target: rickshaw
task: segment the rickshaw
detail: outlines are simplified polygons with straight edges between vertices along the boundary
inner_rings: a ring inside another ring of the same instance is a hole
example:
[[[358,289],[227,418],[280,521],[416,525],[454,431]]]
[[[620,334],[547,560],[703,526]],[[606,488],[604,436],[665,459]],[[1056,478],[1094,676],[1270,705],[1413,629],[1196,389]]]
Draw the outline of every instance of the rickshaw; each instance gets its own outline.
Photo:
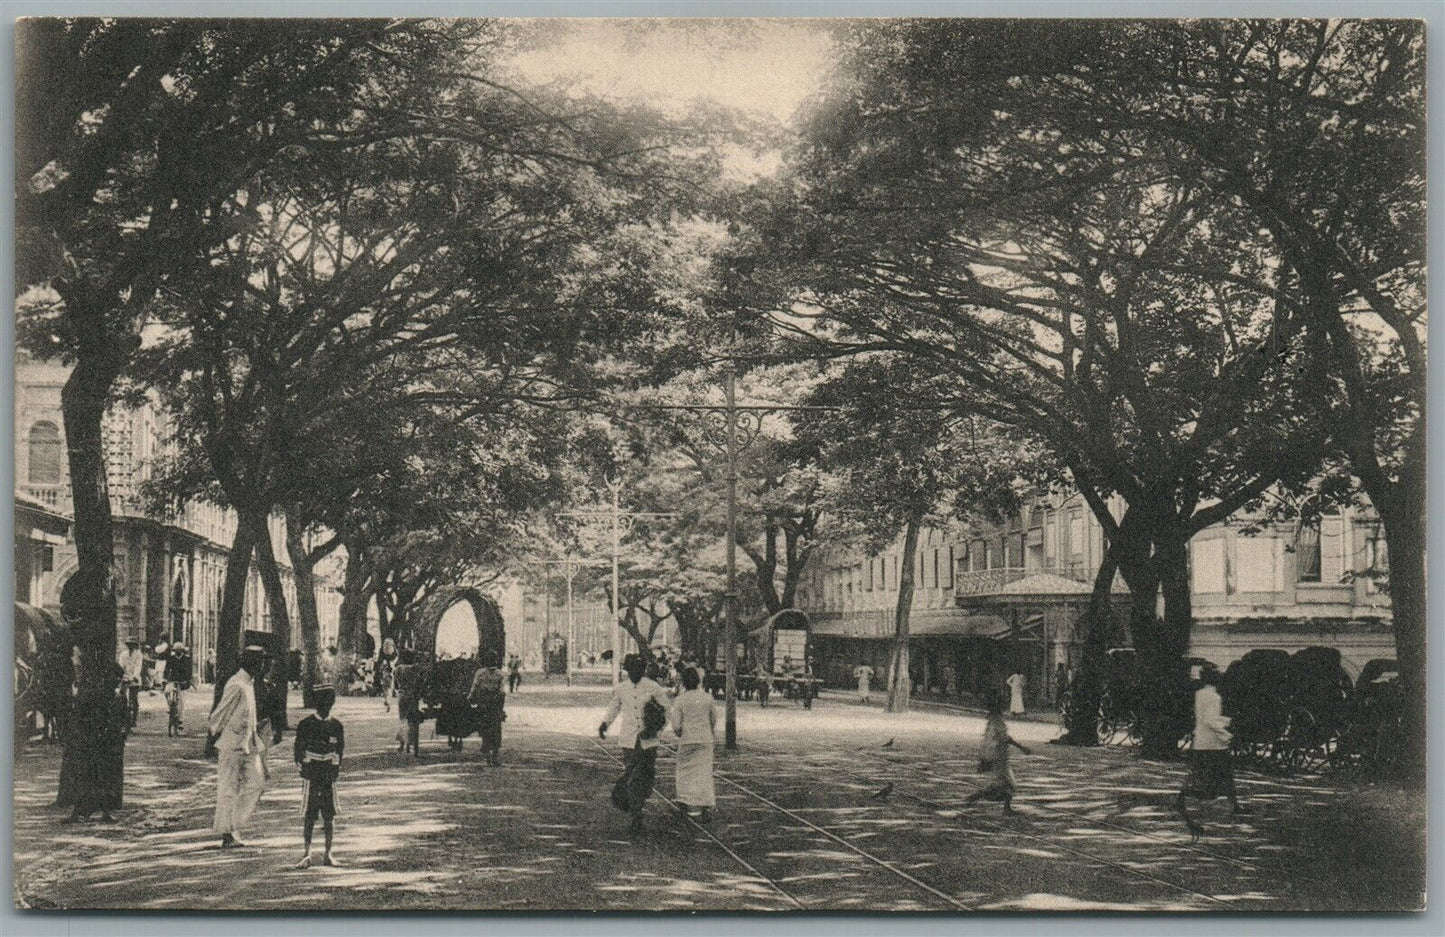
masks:
[[[1266,764],[1275,764],[1282,737],[1289,725],[1290,707],[1295,694],[1296,668],[1289,653],[1281,649],[1254,649],[1229,665],[1224,674],[1222,692],[1225,714],[1231,719],[1232,751]]]
[[[1377,769],[1392,764],[1397,757],[1402,738],[1402,720],[1403,714],[1397,663],[1391,659],[1371,659],[1362,669],[1348,700],[1349,717],[1340,734],[1333,753],[1332,764],[1338,767]]]
[[[1139,704],[1142,688],[1136,651],[1131,648],[1116,648],[1108,651],[1105,657],[1104,685],[1099,704],[1099,737],[1102,744],[1138,743],[1142,737],[1139,715]]]
[[[1338,649],[1315,646],[1299,650],[1290,658],[1294,671],[1292,679],[1293,696],[1289,702],[1285,727],[1275,748],[1276,761],[1281,768],[1288,770],[1313,769],[1333,761],[1338,740],[1350,721],[1350,700],[1353,684],[1343,666]]]

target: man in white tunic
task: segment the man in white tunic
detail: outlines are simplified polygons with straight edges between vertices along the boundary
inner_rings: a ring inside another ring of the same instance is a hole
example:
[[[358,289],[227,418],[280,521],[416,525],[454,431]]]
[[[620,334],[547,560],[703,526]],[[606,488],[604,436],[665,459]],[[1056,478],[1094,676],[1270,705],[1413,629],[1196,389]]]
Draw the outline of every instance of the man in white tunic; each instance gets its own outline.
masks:
[[[858,694],[861,702],[866,703],[870,702],[871,688],[871,680],[875,671],[870,666],[863,664],[855,668],[853,673],[857,683]]]
[[[1016,715],[1025,713],[1024,695],[1025,677],[1020,673],[1013,673],[1006,681],[1010,691],[1010,713]]]
[[[266,773],[263,742],[258,727],[254,677],[263,668],[264,648],[249,645],[242,653],[240,669],[227,681],[220,700],[210,716],[209,731],[215,737],[218,754],[217,794],[214,829],[221,837],[221,848],[226,849],[244,845],[237,834],[254,811],[263,792]]]

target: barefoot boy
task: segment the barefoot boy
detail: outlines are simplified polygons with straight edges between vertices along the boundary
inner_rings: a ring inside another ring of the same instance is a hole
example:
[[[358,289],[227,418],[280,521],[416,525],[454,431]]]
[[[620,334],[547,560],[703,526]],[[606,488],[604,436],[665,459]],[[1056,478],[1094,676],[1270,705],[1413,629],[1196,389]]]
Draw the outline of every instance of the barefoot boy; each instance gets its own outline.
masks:
[[[308,868],[312,865],[311,848],[315,823],[319,813],[324,823],[325,850],[321,863],[327,866],[337,865],[332,856],[334,816],[336,812],[335,785],[344,748],[344,730],[340,721],[329,716],[336,697],[334,689],[329,683],[313,687],[313,696],[316,712],[303,719],[296,727],[294,755],[303,779],[304,855],[297,868]]]

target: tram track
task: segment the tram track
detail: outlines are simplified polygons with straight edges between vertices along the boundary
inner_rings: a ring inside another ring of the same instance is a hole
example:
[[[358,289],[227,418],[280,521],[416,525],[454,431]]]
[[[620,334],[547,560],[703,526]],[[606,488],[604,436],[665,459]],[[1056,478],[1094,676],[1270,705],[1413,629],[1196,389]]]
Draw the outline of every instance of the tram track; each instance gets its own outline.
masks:
[[[720,772],[715,772],[715,777],[740,793],[787,817],[797,825],[809,829],[852,853],[872,866],[878,868],[957,911],[976,911],[976,907],[947,894],[899,868],[894,864],[862,848],[820,825],[783,806]],[[705,826],[686,816],[675,801],[656,790],[656,796],[673,807],[690,827],[700,831],[737,863],[787,899],[798,910],[830,910],[825,907],[812,907],[789,891],[779,882],[742,857],[731,847]],[[620,766],[623,762],[616,754],[593,738],[592,743],[605,753],[612,761]],[[662,744],[664,750],[675,756],[676,747]]]
[[[1281,872],[1236,857],[1165,837],[1139,828],[1036,801],[1028,801],[1028,807],[1057,815],[1071,817],[1091,824],[1116,830],[1163,844],[1172,848],[1204,856],[1243,869],[1270,876],[1287,882],[1292,881]],[[960,781],[976,789],[986,786],[966,776],[946,777],[916,768],[901,761],[864,750],[856,752],[878,763],[898,767],[905,767],[924,778],[945,783]],[[924,700],[923,705],[951,710],[973,715],[978,714],[964,707]],[[1243,786],[1256,783],[1242,777],[1238,782]]]
[[[1051,847],[1116,871],[1133,878],[1143,880],[1208,902],[1212,905],[1234,908],[1235,903],[1170,879],[1140,870],[1055,839],[1015,828],[971,814],[969,819],[995,834],[1018,837]],[[956,813],[962,809],[960,805],[950,805],[895,788],[890,796],[912,801],[934,812]],[[870,785],[877,785],[889,780],[863,774],[849,769],[812,761],[810,765],[823,771],[836,771]],[[949,824],[953,828],[972,833],[981,832],[966,824],[954,822]],[[754,745],[758,750],[780,755],[785,753],[764,746]],[[718,778],[734,786],[738,782],[718,771]],[[1140,831],[1122,828],[1132,834]],[[1079,815],[1088,822],[1096,822],[1089,818]],[[1161,838],[1161,842],[1172,845],[1169,841]]]
[[[687,815],[674,800],[655,790],[656,795],[674,809],[682,820],[692,828],[701,833],[735,862],[783,898],[797,910],[807,910],[807,906],[795,895],[782,886],[778,881],[764,873],[742,857],[708,828]],[[596,739],[588,740],[618,766],[623,766],[623,760],[613,751]]]

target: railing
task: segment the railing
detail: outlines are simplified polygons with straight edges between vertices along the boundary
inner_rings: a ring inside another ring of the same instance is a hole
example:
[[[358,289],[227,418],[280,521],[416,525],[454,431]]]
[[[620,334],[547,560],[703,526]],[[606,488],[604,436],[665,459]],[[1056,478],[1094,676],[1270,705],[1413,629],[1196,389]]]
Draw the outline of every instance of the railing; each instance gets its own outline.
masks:
[[[1094,574],[1083,565],[1068,567],[1055,566],[1023,568],[1013,567],[999,567],[991,569],[955,572],[955,595],[976,595],[995,591],[1031,575],[1049,574],[1085,584],[1092,584]]]
[[[61,508],[64,500],[65,486],[61,485],[29,485],[21,488],[21,492],[27,497],[43,505],[48,508],[57,509]]]

